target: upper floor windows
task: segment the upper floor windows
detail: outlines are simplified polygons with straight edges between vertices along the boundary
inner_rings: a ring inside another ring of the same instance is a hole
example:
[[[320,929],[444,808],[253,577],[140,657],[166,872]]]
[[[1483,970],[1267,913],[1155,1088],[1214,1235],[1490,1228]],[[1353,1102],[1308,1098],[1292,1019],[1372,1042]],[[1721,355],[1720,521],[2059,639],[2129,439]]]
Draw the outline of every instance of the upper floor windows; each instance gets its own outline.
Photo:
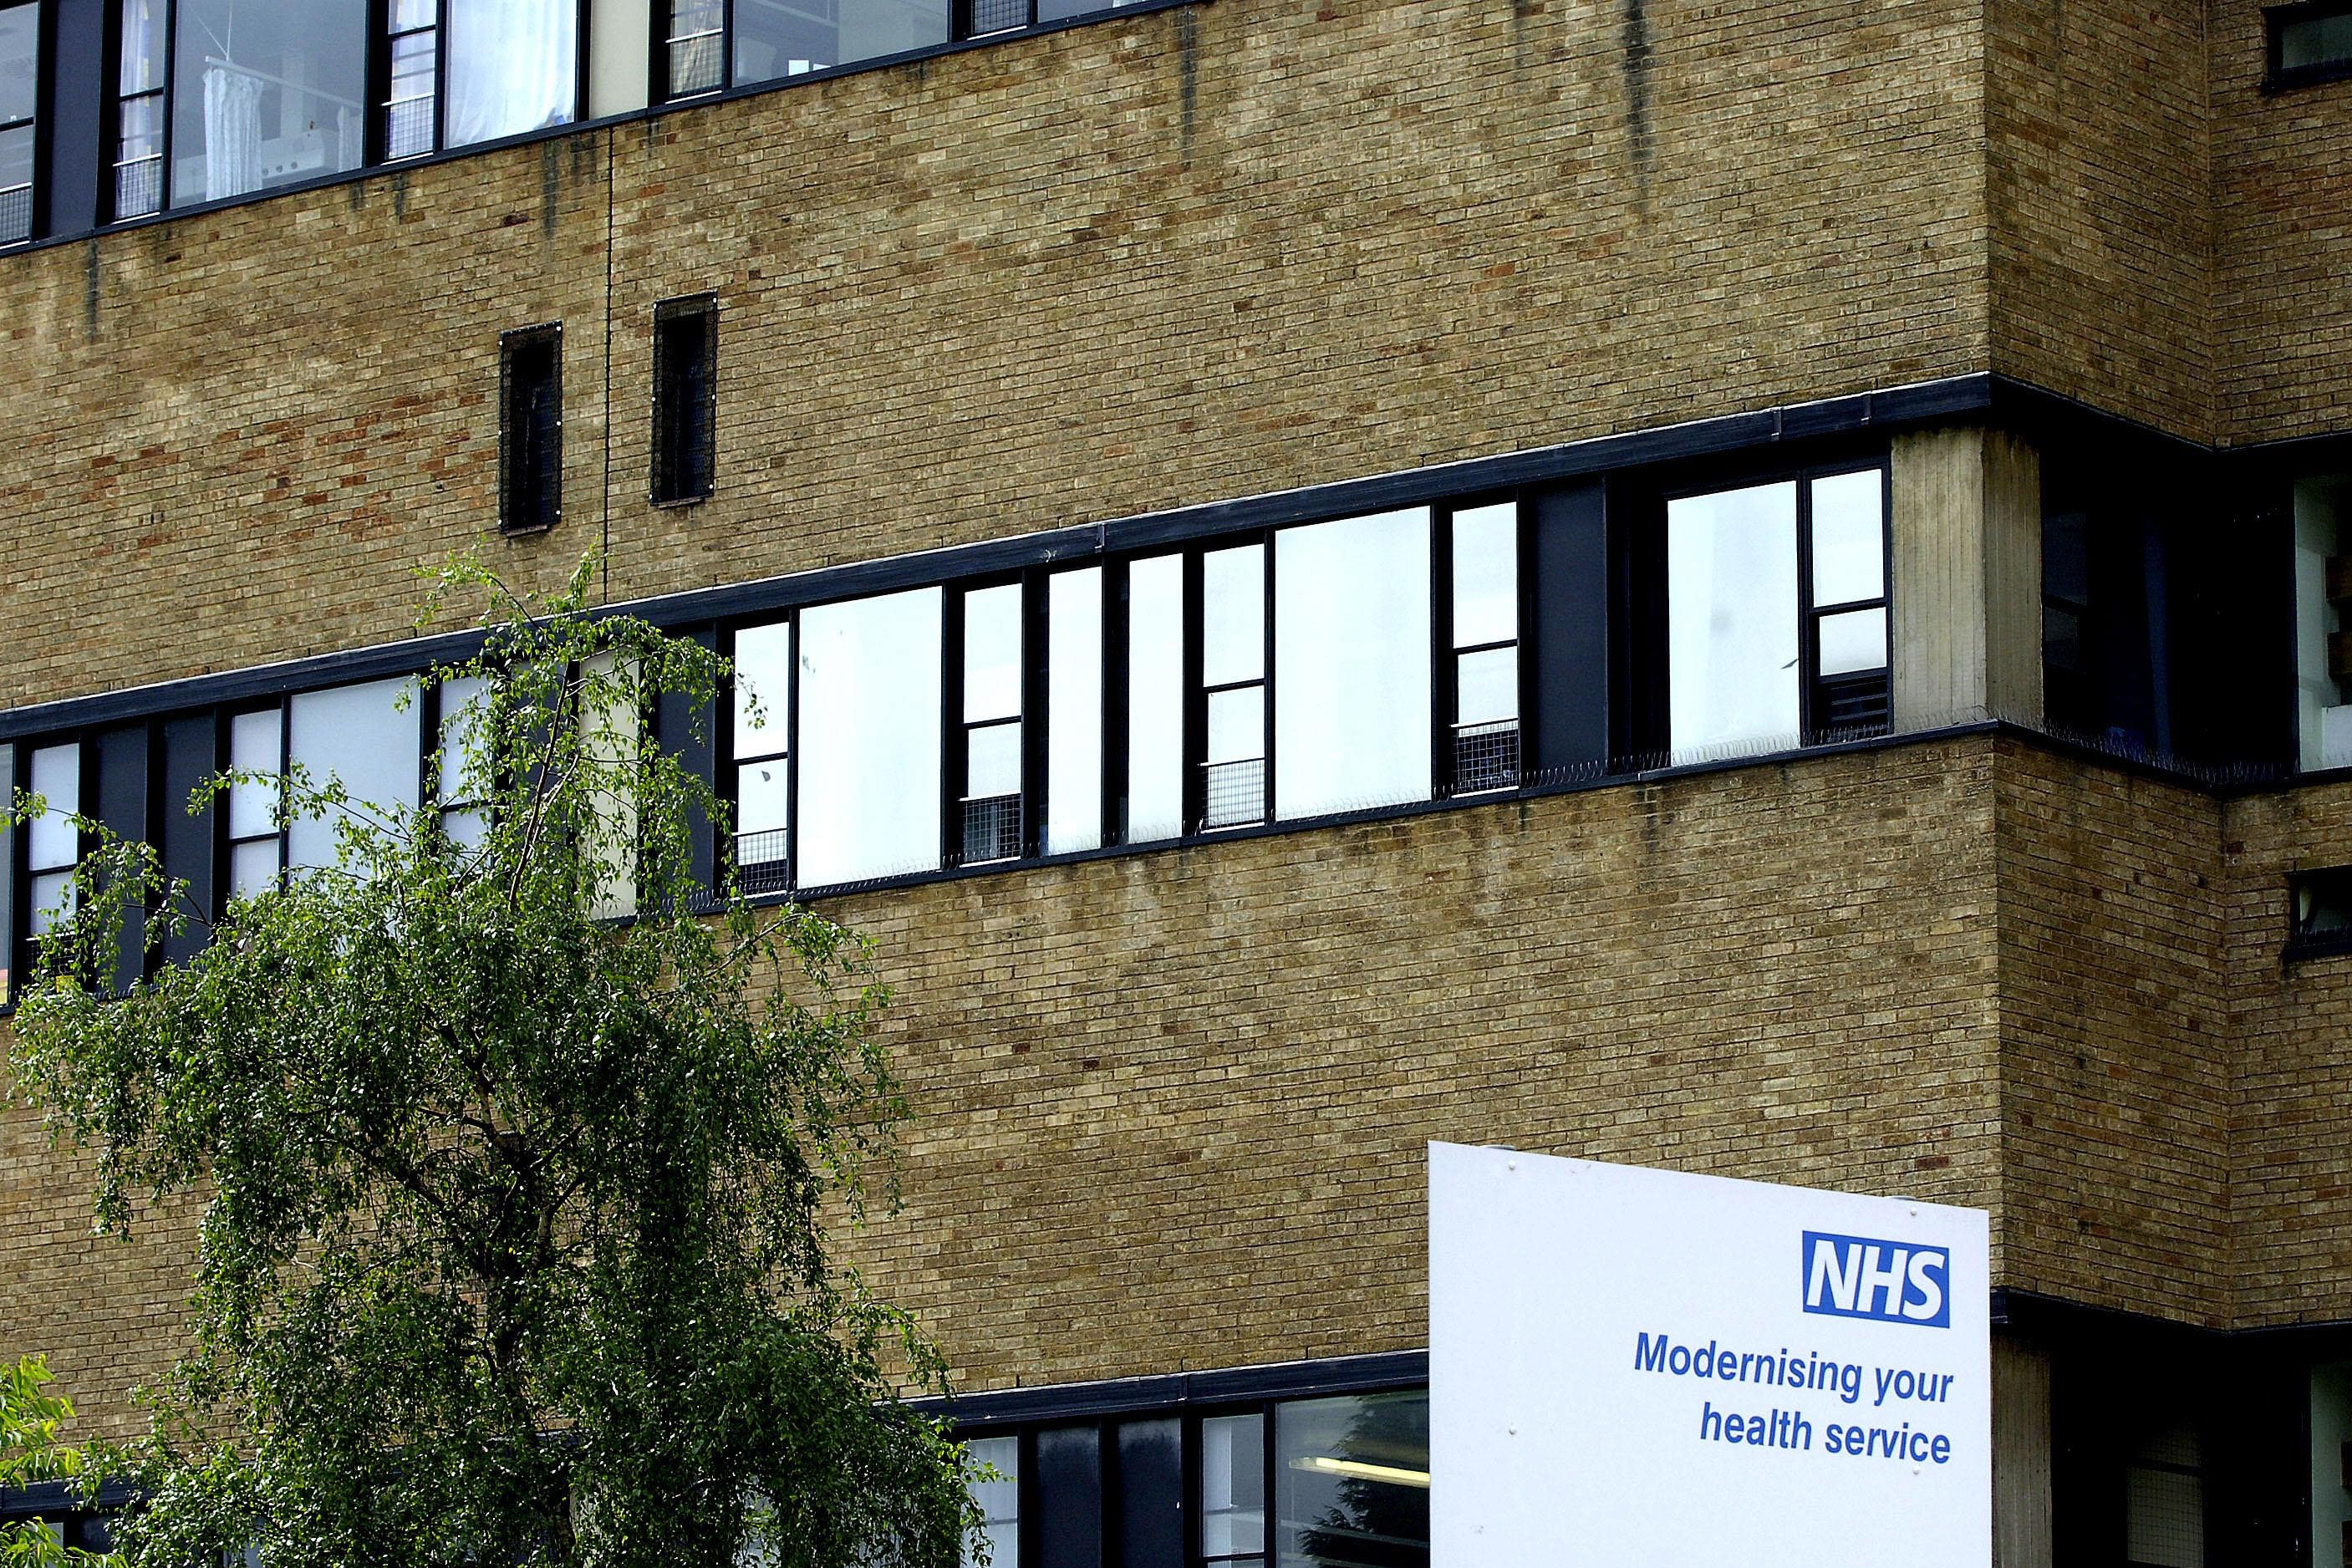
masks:
[[[2352,6],[2342,0],[2313,0],[2309,3],[2273,6],[2265,10],[2267,54],[2265,87],[2273,89],[2352,77]]]
[[[940,45],[958,35],[952,29],[951,0],[817,0],[813,4],[784,4],[780,0],[656,0],[667,12],[660,64],[664,73],[661,98],[671,100],[787,79],[811,72]]]
[[[0,247],[26,239],[33,233],[37,130],[41,6],[27,2],[0,8]]]

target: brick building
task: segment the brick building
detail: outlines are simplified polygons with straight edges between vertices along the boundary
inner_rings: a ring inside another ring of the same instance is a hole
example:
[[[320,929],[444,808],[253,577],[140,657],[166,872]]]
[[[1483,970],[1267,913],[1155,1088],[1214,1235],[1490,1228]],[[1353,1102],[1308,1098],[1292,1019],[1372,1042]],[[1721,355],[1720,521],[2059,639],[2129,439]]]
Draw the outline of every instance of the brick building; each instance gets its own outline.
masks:
[[[393,715],[391,693],[450,645],[413,636],[416,566],[470,547],[528,589],[604,551],[604,596],[729,651],[784,723],[719,723],[697,759],[738,803],[744,864],[880,940],[914,1108],[903,1214],[858,1238],[862,1264],[950,1349],[970,1430],[1014,1482],[990,1489],[999,1563],[1060,1568],[1425,1563],[1425,1142],[1440,1138],[1972,1205],[1992,1213],[1999,1562],[2340,1567],[2352,1540],[2352,550],[2336,538],[2352,437],[2352,16],[2342,4],[2089,0],[0,0],[0,771],[142,835],[213,899],[305,859],[304,834],[163,810],[215,767],[292,756],[413,801],[433,702]],[[83,1172],[17,1110],[0,1119],[0,1351],[42,1350],[102,1429],[173,1351],[185,1231],[91,1240]],[[77,846],[51,822],[16,833],[0,900],[16,966]]]

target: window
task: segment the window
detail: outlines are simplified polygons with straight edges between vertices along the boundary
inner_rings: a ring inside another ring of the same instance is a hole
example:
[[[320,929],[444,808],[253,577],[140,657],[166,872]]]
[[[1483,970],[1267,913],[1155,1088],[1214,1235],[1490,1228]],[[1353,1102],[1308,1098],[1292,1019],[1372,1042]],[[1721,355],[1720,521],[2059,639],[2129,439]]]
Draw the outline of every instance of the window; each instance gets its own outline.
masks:
[[[2309,1475],[2311,1505],[2310,1568],[2346,1568],[2352,1563],[2352,1363],[2338,1362],[2312,1367],[2309,1376]]]
[[[40,24],[40,6],[37,4],[20,4],[0,9],[0,247],[26,240],[33,233]]]
[[[293,694],[287,704],[288,753],[290,763],[302,768],[314,789],[337,781],[349,797],[344,806],[300,812],[287,824],[287,863],[296,868],[333,867],[339,858],[338,826],[346,816],[394,826],[419,804],[423,738],[414,680],[395,679]]]
[[[73,873],[81,855],[79,834],[73,817],[82,807],[82,754],[79,742],[40,747],[30,753],[28,791],[44,801],[44,811],[28,825],[27,844],[29,934],[37,937],[72,911],[74,904]]]
[[[2195,1428],[2182,1423],[2163,1424],[2146,1433],[2125,1468],[2126,1561],[2130,1568],[2204,1568],[2204,1493],[2200,1443]]]
[[[2267,67],[2264,88],[2273,90],[2352,77],[2352,7],[2333,0],[2266,8]]]
[[[1019,1439],[1013,1436],[975,1439],[967,1445],[967,1454],[973,1466],[991,1468],[1000,1479],[972,1482],[971,1494],[984,1520],[982,1534],[988,1545],[988,1568],[1021,1568],[1019,1551]],[[969,1565],[978,1560],[968,1549],[965,1560]]]
[[[1264,1568],[1266,1544],[1265,1415],[1252,1414],[1207,1417],[1201,1422],[1200,1528],[1202,1564]]]
[[[278,707],[235,714],[229,721],[229,768],[232,773],[262,775],[253,779],[240,779],[231,784],[228,802],[228,899],[249,899],[276,886],[284,866],[284,841],[279,821],[285,762],[283,711]]]
[[[1047,791],[1045,848],[1050,855],[1096,848],[1103,843],[1104,630],[1103,569],[1097,567],[1056,573],[1047,580]]]
[[[818,887],[940,868],[940,856],[942,636],[943,590],[933,587],[814,607],[801,612],[798,683],[799,886]]]
[[[2352,952],[2352,866],[2308,870],[2289,877],[2291,920],[2287,953],[2289,958],[2316,956]]]
[[[382,38],[373,80],[373,101],[381,108],[375,155],[387,161],[473,144],[571,123],[580,114],[579,0],[384,0]]]
[[[1184,830],[1184,563],[1181,555],[1170,554],[1135,561],[1127,567],[1127,700],[1128,727],[1125,806],[1121,835],[1123,842],[1137,843],[1179,837]]]
[[[960,854],[966,865],[1019,858],[1024,847],[1023,589],[1014,582],[961,594],[962,636],[961,736]]]
[[[1134,0],[964,0],[969,8],[969,25],[966,36],[977,36],[1114,9]]]
[[[16,859],[12,837],[0,834],[0,1006],[6,1006],[13,999],[11,965],[15,950],[16,914],[15,897]],[[17,747],[0,742],[0,802],[12,811],[15,807],[17,756]]]
[[[793,626],[787,621],[738,629],[734,637],[731,739],[736,826],[733,856],[747,891],[771,891],[789,886],[793,676]]]
[[[1275,537],[1276,816],[1293,818],[1429,799],[1432,792],[1431,698],[1431,513],[1423,508],[1280,530]]]
[[[217,201],[360,167],[363,159],[368,34],[367,0],[170,0],[173,27],[169,201],[175,205]]]
[[[714,296],[665,301],[655,310],[654,447],[652,461],[652,499],[657,505],[706,499],[713,493],[715,479],[715,384],[718,311]]]
[[[945,43],[952,37],[951,0],[664,0],[667,23],[660,63],[662,97],[672,100],[787,78]],[[1026,0],[1021,0],[1022,19],[1013,26],[1026,26]],[[985,8],[992,0],[973,0]]]
[[[501,340],[500,528],[509,534],[551,529],[561,517],[562,447],[561,324],[552,324],[505,333]]]
[[[2299,482],[2294,491],[2299,753],[2304,770],[2352,766],[2352,626],[2347,624],[2346,612],[2352,600],[2352,553],[2344,550],[2345,536],[2338,523],[2352,481],[2333,478]]]
[[[444,682],[437,691],[438,759],[436,780],[442,827],[452,843],[463,850],[479,847],[488,828],[488,800],[490,781],[483,775],[491,760],[485,754],[487,739],[481,732],[488,698],[488,681],[479,677],[458,677]]]
[[[111,216],[119,220],[159,212],[164,198],[167,120],[165,111],[167,30],[170,0],[121,0],[116,14],[118,35],[115,149]]]
[[[1519,707],[1517,506],[1507,503],[1455,511],[1448,521],[1449,626],[1450,656],[1441,672],[1451,677],[1453,704],[1446,748],[1453,793],[1462,795],[1514,787],[1519,783],[1521,753]]]
[[[1201,558],[1201,692],[1206,743],[1200,763],[1200,805],[1194,816],[1205,830],[1260,822],[1265,818],[1268,745],[1265,630],[1265,547],[1256,543],[1206,552]]]
[[[1675,498],[1666,504],[1666,605],[1669,751],[1678,763],[1885,731],[1891,717],[1882,468],[1862,470]]]

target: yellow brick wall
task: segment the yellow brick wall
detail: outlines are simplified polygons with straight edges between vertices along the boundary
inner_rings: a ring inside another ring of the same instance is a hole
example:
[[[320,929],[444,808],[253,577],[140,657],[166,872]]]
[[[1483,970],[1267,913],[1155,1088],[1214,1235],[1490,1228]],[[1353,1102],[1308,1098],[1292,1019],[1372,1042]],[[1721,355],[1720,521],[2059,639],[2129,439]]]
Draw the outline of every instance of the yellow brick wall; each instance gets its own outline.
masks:
[[[564,320],[567,521],[550,538],[489,549],[523,584],[545,584],[610,531],[614,594],[647,595],[1984,369],[1986,272],[1974,0],[1894,0],[1862,16],[1828,0],[1646,0],[1646,64],[1631,66],[1621,8],[1590,0],[1219,0],[831,80],[0,260],[10,462],[0,468],[0,620],[26,629],[0,679],[5,706],[382,640],[405,629],[418,594],[408,569],[487,535],[494,519],[496,338],[502,328]],[[709,288],[723,296],[718,500],[658,513],[644,501],[652,303]],[[607,286],[613,301],[612,447],[602,443]]]

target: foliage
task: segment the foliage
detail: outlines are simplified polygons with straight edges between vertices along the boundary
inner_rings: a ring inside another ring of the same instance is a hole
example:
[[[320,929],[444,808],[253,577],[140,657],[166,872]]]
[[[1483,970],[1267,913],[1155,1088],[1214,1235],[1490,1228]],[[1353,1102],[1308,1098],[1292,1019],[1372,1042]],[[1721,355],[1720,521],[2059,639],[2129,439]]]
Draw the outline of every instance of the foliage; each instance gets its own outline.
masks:
[[[42,1392],[54,1379],[44,1357],[35,1355],[0,1365],[0,1492],[47,1482],[79,1482],[92,1473],[84,1450],[63,1443],[60,1430],[75,1412],[68,1398]],[[118,1559],[63,1545],[43,1520],[37,1518],[0,1523],[0,1568],[100,1568]]]
[[[435,673],[488,684],[459,723],[463,796],[488,801],[484,826],[357,801],[331,779],[223,776],[196,792],[195,811],[239,784],[279,792],[278,818],[334,822],[340,859],[229,908],[196,957],[167,966],[151,957],[163,932],[205,918],[143,847],[104,836],[77,874],[78,914],[46,936],[16,1024],[18,1077],[63,1131],[98,1150],[100,1224],[127,1234],[140,1201],[178,1196],[203,1204],[191,1352],[151,1398],[157,1416],[132,1478],[146,1500],[117,1531],[129,1563],[183,1565],[257,1545],[271,1568],[524,1563],[614,1568],[761,1561],[786,1568],[945,1568],[972,1525],[961,1448],[894,1397],[897,1374],[937,1388],[942,1363],[908,1322],[830,1258],[823,1230],[888,1198],[888,1133],[905,1110],[872,1028],[884,1002],[865,942],[800,907],[754,909],[724,867],[717,900],[695,878],[694,837],[725,809],[669,750],[635,743],[639,721],[666,693],[707,710],[726,670],[711,652],[634,619],[588,610],[586,563],[567,592],[535,608],[500,599],[478,657]],[[119,935],[142,917],[150,974],[121,986]],[[477,566],[452,563],[435,593],[499,589]]]

